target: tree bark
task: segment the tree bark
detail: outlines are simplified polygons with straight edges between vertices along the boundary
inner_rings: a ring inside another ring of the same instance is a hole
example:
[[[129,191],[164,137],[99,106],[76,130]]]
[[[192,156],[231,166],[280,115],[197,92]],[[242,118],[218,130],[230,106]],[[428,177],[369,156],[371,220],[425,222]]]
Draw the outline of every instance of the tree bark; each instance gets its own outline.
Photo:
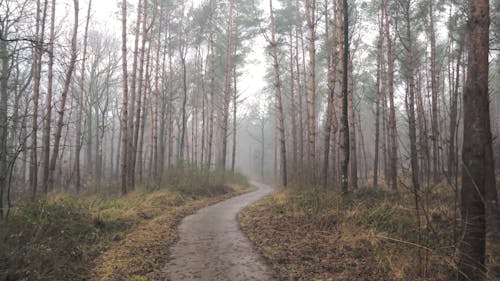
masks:
[[[309,31],[309,74],[307,102],[308,104],[308,162],[312,183],[316,183],[316,154],[315,150],[316,148],[315,144],[316,138],[316,76],[315,70],[316,66],[316,48],[315,43],[316,29],[315,31],[316,23],[316,0],[306,0],[305,4],[306,6],[306,18]]]
[[[434,24],[434,0],[429,0],[429,23],[430,45],[430,53],[431,67],[430,71],[431,77],[432,104],[431,113],[432,147],[432,171],[433,169],[432,177],[433,183],[437,183],[439,179],[440,170],[439,163],[439,138],[438,115],[438,86],[436,70],[436,40]]]
[[[398,147],[397,130],[395,109],[394,98],[394,59],[392,49],[392,42],[390,30],[390,23],[388,13],[388,0],[384,0],[384,5],[385,29],[385,33],[387,44],[388,78],[388,86],[389,108],[389,115],[388,126],[390,146],[389,148],[390,150],[389,156],[390,160],[390,167],[389,172],[391,189],[394,191],[397,191],[397,175],[398,177],[397,168],[398,163],[397,150]]]
[[[237,136],[237,100],[238,96],[237,83],[237,79],[236,66],[234,66],[233,69],[234,88],[233,91],[233,141],[232,145],[233,145],[232,149],[232,153],[231,172],[234,173],[235,171],[236,151],[237,144],[236,146]]]
[[[127,18],[126,5],[127,5],[125,0],[123,0],[121,13],[122,19],[122,84],[122,110],[121,133],[121,190],[122,196],[126,194],[128,190],[127,186],[128,162],[128,141],[129,137],[127,120],[128,122],[128,86],[127,63],[127,47],[126,43],[127,39],[127,27],[126,16]]]
[[[462,38],[459,43],[457,56],[456,69],[455,83],[453,91],[450,102],[450,133],[449,138],[448,165],[448,175],[450,179],[454,178],[457,175],[458,171],[457,161],[458,155],[456,140],[457,140],[458,122],[458,108],[459,92],[460,74],[461,62],[463,53],[463,49],[464,43]]]
[[[380,18],[379,35],[377,42],[377,63],[376,86],[376,95],[375,104],[376,108],[375,119],[375,140],[374,157],[373,180],[373,188],[377,189],[378,187],[379,157],[380,129],[380,119],[381,97],[382,94],[381,89],[381,72],[382,56],[383,34],[384,36],[383,27],[383,14]]]
[[[210,171],[212,164],[213,141],[214,129],[214,123],[215,101],[215,62],[214,39],[213,6],[213,1],[211,0],[210,3],[211,10],[210,13],[210,33],[209,37],[210,59],[210,107],[209,120],[208,141],[208,145],[207,166]]]
[[[269,1],[270,9],[271,29],[272,33],[271,42],[273,53],[274,73],[276,86],[276,105],[278,112],[278,130],[280,135],[280,139],[281,165],[281,169],[282,183],[285,188],[287,185],[287,171],[286,148],[285,133],[284,116],[282,102],[281,82],[279,65],[278,58],[278,53],[276,39],[275,22],[273,12],[272,0]]]
[[[128,162],[129,160],[128,188],[133,190],[135,188],[137,160],[138,154],[138,149],[139,135],[141,127],[142,97],[144,93],[144,86],[145,82],[144,75],[144,67],[146,51],[146,47],[148,32],[147,20],[148,14],[148,8],[147,1],[144,0],[143,5],[142,30],[142,38],[139,62],[139,76],[134,78],[138,80],[138,85],[136,90],[131,95],[130,107],[129,128],[129,157]],[[132,102],[135,94],[136,103]],[[134,112],[132,107],[136,107]],[[135,122],[133,121],[134,117],[135,113]]]
[[[229,6],[228,25],[226,30],[227,36],[226,64],[225,71],[225,83],[223,103],[222,114],[222,119],[220,125],[220,133],[221,143],[219,159],[217,167],[218,171],[225,171],[226,167],[227,147],[228,118],[229,114],[229,106],[231,95],[231,72],[232,66],[233,32],[233,17],[234,5],[233,0],[229,0]]]
[[[342,24],[343,28],[343,34],[342,38],[343,42],[342,55],[343,62],[342,73],[343,77],[342,84],[342,116],[341,114],[342,132],[341,130],[342,139],[341,148],[343,152],[341,179],[341,188],[343,193],[348,193],[348,175],[350,156],[350,141],[348,109],[348,73],[349,51],[349,32],[348,25],[349,27],[348,14],[348,5],[347,0],[343,0],[342,6],[343,16]]]
[[[350,150],[350,187],[354,189],[358,188],[358,167],[357,146],[356,129],[356,125],[355,108],[353,98],[354,100],[353,69],[352,62],[350,59],[348,66],[348,108],[348,115],[350,132],[349,136]]]
[[[328,72],[327,73],[327,80],[328,92],[326,118],[324,137],[324,155],[323,162],[322,181],[322,185],[325,189],[328,184],[328,174],[330,154],[331,129],[333,125],[334,100],[336,79],[335,72],[336,63],[333,61],[336,61],[336,55],[334,46],[333,42],[333,38],[330,40],[329,27],[330,26],[329,21],[328,10],[326,10],[326,18],[328,19],[325,23],[325,31],[326,51],[327,55],[326,56]],[[328,7],[328,1],[326,0],[325,3],[325,7]]]
[[[129,170],[127,176],[128,183],[127,184],[129,189],[133,189],[135,178],[135,156],[136,150],[135,143],[136,145],[135,131],[138,126],[134,124],[134,114],[136,110],[137,96],[137,92],[140,95],[142,84],[142,68],[139,77],[137,75],[139,55],[139,38],[142,30],[143,41],[141,41],[142,47],[140,51],[141,59],[141,67],[143,67],[145,39],[145,35],[147,10],[147,3],[142,0],[138,0],[137,11],[137,16],[135,30],[134,48],[132,70],[130,84],[130,88],[128,92],[130,102],[128,104],[128,114],[127,146],[128,160],[130,164],[126,166]],[[141,22],[142,20],[143,29],[141,30]],[[144,17],[140,18],[143,13]],[[138,86],[137,81],[139,81]]]
[[[37,194],[38,180],[38,157],[37,153],[38,145],[38,119],[39,103],[41,71],[42,57],[43,55],[41,43],[38,42],[35,47],[35,54],[33,66],[34,78],[33,110],[33,112],[31,142],[31,154],[30,177],[30,185],[32,189],[32,198],[35,199]],[[40,14],[41,5],[40,0],[37,0],[36,10],[37,8],[36,17],[36,36],[39,42],[44,42],[45,20],[48,0],[45,0],[42,17]]]
[[[50,136],[51,126],[52,104],[53,80],[54,47],[55,29],[55,11],[56,1],[52,0],[51,7],[50,33],[49,38],[49,47],[48,54],[49,58],[48,67],[48,81],[46,99],[45,103],[47,108],[47,110],[44,122],[43,141],[42,148],[43,146],[43,169],[42,188],[44,193],[46,194],[49,188],[48,184],[49,178],[50,154]]]
[[[494,172],[494,166],[490,117],[488,82],[489,67],[488,63],[489,49],[489,29],[490,21],[488,0],[469,0],[469,36],[467,78],[463,100],[464,122],[462,155],[463,161],[462,173],[461,210],[462,225],[464,230],[463,240],[460,246],[461,251],[459,267],[461,273],[460,280],[485,280],[485,246],[486,222],[490,216],[498,217],[498,201],[496,191],[496,182]],[[493,209],[497,211],[488,212]]]
[[[82,57],[81,74],[80,80],[78,110],[77,125],[77,129],[75,140],[75,184],[77,192],[79,192],[81,187],[81,175],[80,162],[82,131],[82,123],[83,115],[85,84],[85,69],[87,49],[87,42],[88,30],[90,19],[91,6],[92,0],[90,0],[89,3],[84,38],[84,45]]]
[[[61,94],[61,101],[60,107],[58,113],[58,121],[54,138],[54,146],[51,157],[50,161],[49,180],[49,185],[53,187],[54,181],[54,175],[56,167],[56,162],[59,155],[60,143],[62,131],[64,124],[64,117],[66,109],[66,105],[67,95],[69,91],[70,85],[76,62],[77,54],[77,46],[78,24],[79,2],[78,0],[74,0],[74,23],[72,40],[71,49],[71,56],[68,68],[66,74],[64,86],[63,90]]]

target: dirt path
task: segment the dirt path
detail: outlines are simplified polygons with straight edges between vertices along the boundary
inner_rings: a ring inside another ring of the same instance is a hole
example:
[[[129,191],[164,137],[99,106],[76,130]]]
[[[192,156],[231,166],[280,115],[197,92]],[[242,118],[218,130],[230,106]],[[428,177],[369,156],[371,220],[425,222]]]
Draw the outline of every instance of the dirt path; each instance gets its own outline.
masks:
[[[200,210],[196,214],[186,217],[179,227],[179,235],[180,239],[170,250],[170,259],[164,269],[166,281],[184,281],[189,280],[218,281],[236,281],[257,280],[262,281],[275,280],[272,270],[267,266],[262,258],[253,248],[252,244],[239,228],[236,215],[245,207],[272,192],[271,188],[263,184],[253,183],[259,190],[242,195]]]

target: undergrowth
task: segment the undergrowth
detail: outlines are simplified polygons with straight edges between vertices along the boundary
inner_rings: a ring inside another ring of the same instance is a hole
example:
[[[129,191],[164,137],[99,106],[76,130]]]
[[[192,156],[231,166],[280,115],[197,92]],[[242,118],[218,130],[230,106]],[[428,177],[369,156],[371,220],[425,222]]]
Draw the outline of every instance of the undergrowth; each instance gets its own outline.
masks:
[[[245,210],[240,216],[240,224],[249,237],[273,266],[282,280],[452,280],[457,273],[455,265],[457,254],[456,247],[460,232],[455,222],[456,216],[453,206],[453,194],[443,186],[437,186],[426,194],[424,210],[420,212],[421,224],[419,228],[411,192],[403,190],[397,193],[367,188],[358,189],[342,197],[338,192],[321,188],[291,188],[282,190]]]
[[[140,225],[177,208],[205,198],[214,198],[235,191],[227,184],[236,182],[245,184],[245,179],[240,176],[233,176],[239,181],[235,181],[228,177],[223,180],[217,176],[192,169],[184,169],[181,178],[180,171],[174,174],[177,180],[169,179],[168,184],[147,184],[124,197],[116,196],[117,192],[111,187],[106,190],[101,187],[97,193],[77,195],[63,192],[56,192],[46,197],[34,201],[22,200],[16,203],[8,219],[0,222],[0,280],[89,280],[92,275],[91,270],[95,265],[95,260],[111,246],[121,242]]]

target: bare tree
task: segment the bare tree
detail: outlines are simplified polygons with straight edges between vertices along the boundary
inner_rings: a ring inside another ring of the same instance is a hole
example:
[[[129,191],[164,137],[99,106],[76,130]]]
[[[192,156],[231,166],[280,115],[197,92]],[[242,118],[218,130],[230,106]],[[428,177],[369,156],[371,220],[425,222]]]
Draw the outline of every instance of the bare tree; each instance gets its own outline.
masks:
[[[85,67],[87,51],[87,42],[88,30],[90,19],[91,6],[92,0],[90,0],[88,6],[88,10],[86,23],[84,36],[83,43],[84,48],[83,49],[81,70],[79,98],[78,106],[77,129],[75,140],[76,141],[75,146],[75,185],[78,193],[81,187],[81,180],[80,157],[81,152],[82,126],[83,126],[82,121],[83,117],[84,97],[85,92],[84,88],[85,76]]]
[[[54,147],[51,158],[49,174],[49,185],[53,186],[54,182],[54,175],[56,167],[56,163],[60,147],[60,142],[62,134],[62,129],[64,125],[64,117],[66,110],[66,104],[67,96],[70,87],[71,81],[75,66],[77,55],[77,45],[78,23],[79,4],[78,0],[74,0],[74,23],[71,47],[71,53],[69,65],[66,73],[63,91],[62,90],[61,96],[60,107],[58,113],[58,120],[55,134],[54,138]]]

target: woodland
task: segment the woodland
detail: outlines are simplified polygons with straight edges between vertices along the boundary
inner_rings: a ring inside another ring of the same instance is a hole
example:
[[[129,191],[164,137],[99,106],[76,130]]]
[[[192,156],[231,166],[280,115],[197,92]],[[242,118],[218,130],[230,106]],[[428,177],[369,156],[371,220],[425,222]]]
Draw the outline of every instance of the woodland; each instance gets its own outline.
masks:
[[[500,0],[35,0],[0,0],[0,280],[165,280],[161,269],[169,258],[167,249],[179,239],[176,231],[183,218],[207,206],[256,190],[253,181],[272,185],[275,191],[238,214],[238,224],[280,280],[500,280],[500,214],[497,183],[500,168]]]

